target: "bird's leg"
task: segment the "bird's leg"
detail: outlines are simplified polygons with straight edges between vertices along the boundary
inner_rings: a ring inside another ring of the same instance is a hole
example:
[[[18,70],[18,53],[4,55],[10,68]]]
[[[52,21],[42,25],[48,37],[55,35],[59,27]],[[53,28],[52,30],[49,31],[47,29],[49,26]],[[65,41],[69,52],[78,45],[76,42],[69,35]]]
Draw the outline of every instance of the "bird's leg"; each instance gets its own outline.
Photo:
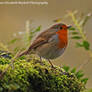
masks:
[[[42,61],[42,57],[40,55],[40,61]]]
[[[52,67],[53,69],[54,67],[54,66],[50,60],[48,59],[49,62]]]

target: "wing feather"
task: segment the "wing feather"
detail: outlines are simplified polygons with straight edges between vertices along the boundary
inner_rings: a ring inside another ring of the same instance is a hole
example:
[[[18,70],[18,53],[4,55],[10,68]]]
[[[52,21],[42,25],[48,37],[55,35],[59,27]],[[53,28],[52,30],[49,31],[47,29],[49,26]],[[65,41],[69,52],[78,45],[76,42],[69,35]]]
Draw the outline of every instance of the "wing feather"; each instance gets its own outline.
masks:
[[[49,42],[49,40],[52,36],[56,34],[57,33],[53,30],[47,30],[43,32],[38,35],[35,39],[31,45],[28,49],[30,52],[31,49],[35,49],[40,46]]]

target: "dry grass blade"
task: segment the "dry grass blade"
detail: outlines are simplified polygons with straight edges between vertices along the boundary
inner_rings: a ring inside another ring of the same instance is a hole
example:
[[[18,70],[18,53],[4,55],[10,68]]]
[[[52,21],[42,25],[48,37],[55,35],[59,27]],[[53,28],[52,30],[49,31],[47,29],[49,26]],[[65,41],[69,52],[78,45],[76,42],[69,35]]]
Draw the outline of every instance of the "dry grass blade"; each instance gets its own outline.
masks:
[[[0,47],[6,51],[10,51],[9,50],[6,45],[4,45],[1,41],[0,43]]]

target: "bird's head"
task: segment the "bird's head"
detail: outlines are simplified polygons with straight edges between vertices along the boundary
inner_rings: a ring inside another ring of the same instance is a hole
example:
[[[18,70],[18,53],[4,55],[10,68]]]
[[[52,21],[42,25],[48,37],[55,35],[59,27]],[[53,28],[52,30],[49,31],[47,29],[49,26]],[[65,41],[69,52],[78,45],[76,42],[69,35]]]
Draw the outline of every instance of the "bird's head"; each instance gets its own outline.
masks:
[[[58,23],[60,24],[56,24],[52,26],[52,30],[53,28],[57,33],[60,32],[60,33],[63,32],[67,32],[68,29],[72,27],[70,26],[68,26],[62,23]]]
[[[58,24],[56,24],[51,27],[55,30],[55,31],[58,36],[61,43],[62,43],[62,42],[66,44],[64,45],[67,45],[68,39],[67,35],[67,31],[70,27],[71,29],[71,26],[68,26],[64,24],[60,23]]]

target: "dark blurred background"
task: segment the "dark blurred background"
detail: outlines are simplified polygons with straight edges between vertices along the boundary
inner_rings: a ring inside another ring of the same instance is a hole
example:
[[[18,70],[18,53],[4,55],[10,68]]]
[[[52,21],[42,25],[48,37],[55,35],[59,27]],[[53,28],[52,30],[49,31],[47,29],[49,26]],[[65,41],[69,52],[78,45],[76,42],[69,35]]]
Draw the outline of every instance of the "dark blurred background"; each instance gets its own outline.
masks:
[[[32,22],[31,28],[32,27],[39,27],[37,26],[42,25],[42,30],[48,28],[48,26],[52,25],[54,19],[61,18],[66,15],[68,10],[75,11],[73,10],[78,10],[79,13],[85,13],[83,14],[92,13],[92,0],[32,0],[35,1],[47,1],[48,3],[48,5],[0,5],[0,41],[6,44],[10,40],[12,40],[17,33],[21,33],[20,34],[25,31],[25,24],[27,20],[31,20],[29,21]],[[68,47],[65,52],[61,57],[54,61],[52,62],[57,65],[61,65],[63,64],[68,65],[72,67],[80,67],[78,66],[87,60],[88,60],[89,56],[87,52],[84,49],[78,48],[75,47],[75,41],[69,39],[69,43]],[[83,70],[85,73],[86,77],[90,78],[89,79],[87,86],[88,88],[92,88],[92,59],[83,69]],[[87,33],[87,37],[90,43],[92,48],[92,17],[87,23],[85,27],[86,33]],[[69,24],[74,25],[70,23],[70,18],[68,18],[61,21],[66,24]],[[23,46],[23,43],[19,45],[20,47]],[[0,0],[0,1],[4,1],[2,0]],[[24,0],[19,0],[22,1]],[[17,0],[13,0],[15,1]]]

